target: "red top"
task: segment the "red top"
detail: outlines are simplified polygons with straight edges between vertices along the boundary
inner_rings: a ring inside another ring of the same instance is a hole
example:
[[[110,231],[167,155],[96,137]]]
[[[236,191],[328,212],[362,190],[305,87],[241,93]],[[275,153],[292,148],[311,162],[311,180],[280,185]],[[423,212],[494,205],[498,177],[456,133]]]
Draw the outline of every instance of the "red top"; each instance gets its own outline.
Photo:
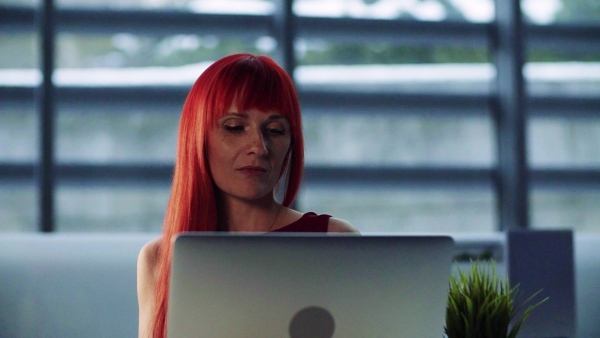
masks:
[[[283,227],[273,230],[273,232],[327,232],[329,219],[331,218],[331,215],[321,214],[323,215],[318,215],[313,212],[308,212],[303,215],[300,219]]]

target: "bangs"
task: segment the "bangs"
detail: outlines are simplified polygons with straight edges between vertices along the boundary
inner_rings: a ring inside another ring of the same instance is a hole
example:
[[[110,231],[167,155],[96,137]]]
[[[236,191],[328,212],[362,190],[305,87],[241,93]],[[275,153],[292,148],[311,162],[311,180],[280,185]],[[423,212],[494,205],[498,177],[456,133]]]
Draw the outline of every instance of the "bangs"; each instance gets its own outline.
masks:
[[[220,79],[213,93],[213,118],[217,119],[228,112],[234,103],[239,111],[245,111],[256,109],[263,111],[275,111],[288,118],[290,122],[296,119],[296,115],[299,108],[294,106],[296,94],[292,83],[286,81],[287,75],[284,71],[268,64],[274,62],[269,59],[253,56],[249,56],[240,59],[224,68],[218,75]]]

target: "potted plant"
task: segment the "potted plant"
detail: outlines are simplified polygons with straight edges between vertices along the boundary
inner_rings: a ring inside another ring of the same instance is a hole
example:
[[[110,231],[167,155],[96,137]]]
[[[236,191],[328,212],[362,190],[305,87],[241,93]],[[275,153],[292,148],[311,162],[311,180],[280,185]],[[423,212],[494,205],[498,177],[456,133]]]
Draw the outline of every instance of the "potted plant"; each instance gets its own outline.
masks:
[[[450,276],[450,285],[446,315],[445,335],[449,338],[516,338],[523,323],[533,310],[548,299],[546,298],[535,304],[528,307],[521,313],[524,306],[535,298],[542,290],[538,291],[521,304],[516,307],[515,299],[519,286],[510,287],[508,278],[500,278],[496,273],[496,263],[492,260],[487,263],[472,260],[469,272],[458,270],[458,275]]]

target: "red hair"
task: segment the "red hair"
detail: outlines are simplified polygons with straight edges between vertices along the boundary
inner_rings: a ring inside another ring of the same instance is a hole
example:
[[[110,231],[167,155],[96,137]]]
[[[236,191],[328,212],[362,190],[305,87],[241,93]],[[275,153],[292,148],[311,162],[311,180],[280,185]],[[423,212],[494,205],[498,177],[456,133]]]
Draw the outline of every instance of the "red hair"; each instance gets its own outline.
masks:
[[[303,171],[304,151],[300,108],[296,91],[291,79],[285,71],[268,57],[249,54],[234,54],[220,59],[207,68],[199,77],[191,89],[184,104],[179,128],[177,151],[170,199],[166,210],[161,247],[159,254],[159,269],[156,287],[156,305],[152,331],[154,338],[162,338],[166,336],[166,323],[173,237],[178,233],[190,231],[216,231],[218,208],[207,156],[207,133],[216,124],[219,117],[226,113],[233,103],[241,110],[257,109],[263,111],[275,110],[285,116],[289,120],[291,135],[291,143],[281,175],[288,170],[282,205],[288,206],[292,203],[298,191]]]

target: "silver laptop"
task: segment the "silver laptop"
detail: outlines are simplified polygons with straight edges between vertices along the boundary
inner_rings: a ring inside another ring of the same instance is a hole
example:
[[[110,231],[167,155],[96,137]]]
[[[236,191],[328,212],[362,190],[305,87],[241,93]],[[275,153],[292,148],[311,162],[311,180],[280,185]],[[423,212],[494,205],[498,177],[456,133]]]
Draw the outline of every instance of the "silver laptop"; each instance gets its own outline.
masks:
[[[367,337],[442,338],[453,249],[453,239],[442,236],[371,236],[298,234],[241,235],[206,233],[186,233],[176,238],[172,264],[168,318],[168,338],[213,337],[225,338],[270,337],[312,338],[325,337]]]

